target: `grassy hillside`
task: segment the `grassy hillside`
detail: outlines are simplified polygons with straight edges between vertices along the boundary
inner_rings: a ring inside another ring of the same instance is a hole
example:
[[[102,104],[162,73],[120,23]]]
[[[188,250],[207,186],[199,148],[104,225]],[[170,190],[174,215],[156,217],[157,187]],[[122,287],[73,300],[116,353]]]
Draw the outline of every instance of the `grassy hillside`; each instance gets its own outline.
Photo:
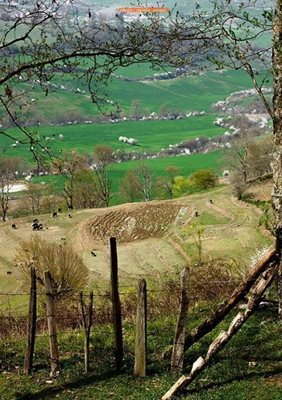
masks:
[[[224,133],[224,129],[213,125],[214,116],[210,116],[191,117],[186,119],[169,121],[165,120],[133,121],[116,123],[81,125],[41,127],[40,132],[40,137],[44,145],[49,146],[56,153],[62,149],[66,151],[71,151],[75,149],[81,153],[92,153],[95,146],[99,144],[106,144],[116,150],[146,152],[157,152],[164,148],[168,148],[169,144],[173,144],[203,136],[211,137],[220,135]],[[15,149],[8,145],[12,141],[6,137],[1,140],[2,145],[9,146],[6,154],[13,155],[20,155],[26,157],[30,156],[28,147],[23,145],[18,145]],[[119,136],[123,136],[132,137],[138,140],[138,146],[133,146],[123,143],[118,140]],[[11,130],[10,132],[17,135],[17,130]],[[53,141],[46,140],[46,137],[52,137]],[[63,134],[63,139],[58,138],[60,134]]]
[[[120,277],[122,282],[134,279],[138,276],[158,275],[163,273],[176,271],[188,262],[197,262],[198,256],[195,238],[198,229],[202,229],[202,255],[205,260],[210,257],[231,258],[244,265],[248,264],[250,257],[259,249],[269,244],[273,241],[266,231],[258,226],[262,212],[254,206],[238,201],[230,195],[230,187],[220,187],[213,190],[170,201],[127,204],[103,209],[92,209],[73,212],[73,219],[68,218],[68,213],[61,213],[58,218],[52,218],[48,215],[38,216],[45,229],[39,232],[32,232],[31,223],[34,217],[22,218],[13,221],[19,229],[13,230],[9,222],[0,225],[0,243],[5,243],[5,250],[0,259],[0,291],[7,290],[16,290],[19,284],[18,279],[18,273],[13,266],[13,260],[20,240],[35,234],[49,241],[61,242],[62,237],[74,245],[83,257],[94,279],[107,280],[109,276],[107,249],[107,238],[111,235],[117,236],[119,245],[119,256],[121,268]],[[98,255],[95,259],[90,255],[93,247]],[[13,275],[7,275],[7,270],[11,270]],[[194,217],[197,209],[199,217]]]
[[[160,107],[164,107],[169,110],[179,110],[186,111],[195,110],[208,112],[207,115],[171,121],[165,120],[128,122],[107,124],[103,124],[52,126],[40,126],[38,132],[43,144],[50,147],[55,153],[64,150],[69,151],[75,149],[83,153],[92,153],[94,146],[103,143],[111,146],[116,150],[150,152],[158,151],[178,142],[202,136],[212,137],[224,133],[224,129],[214,126],[213,122],[217,115],[210,114],[211,104],[228,96],[231,92],[252,87],[249,77],[241,71],[229,71],[209,72],[200,76],[189,76],[166,81],[125,81],[114,78],[108,89],[110,98],[116,99],[124,110],[130,114],[132,100],[139,100],[143,111],[152,112],[159,112]],[[73,119],[75,115],[83,116],[86,120],[90,119],[97,113],[87,94],[77,94],[60,89],[60,85],[64,83],[65,87],[74,90],[78,87],[82,90],[86,88],[82,82],[71,82],[68,75],[66,82],[58,79],[58,89],[47,97],[38,88],[30,95],[40,100],[35,106],[31,113],[36,118],[36,114],[49,121],[56,117],[68,116]],[[193,170],[206,166],[217,169],[220,163],[215,154],[210,153],[202,157],[198,156],[166,159],[158,161],[150,160],[149,164],[153,167],[155,175],[161,175],[164,165],[175,164],[183,169],[183,174],[187,174]],[[16,156],[21,155],[31,160],[31,156],[28,147],[24,145],[19,145],[15,148],[11,147],[12,140],[1,135],[0,145],[7,155]],[[141,74],[154,73],[147,65],[143,68],[137,65],[124,69],[123,75],[137,76]],[[139,146],[129,146],[118,141],[119,136],[133,137],[139,141]],[[124,171],[133,166],[132,162],[121,166],[113,166],[113,176],[122,176]],[[8,132],[19,138],[20,133],[13,129]],[[47,142],[43,137],[52,137],[52,141]],[[61,141],[58,137],[59,133],[65,136]],[[114,190],[117,190],[118,182],[114,182]]]
[[[207,72],[202,75],[193,75],[168,80],[148,81],[124,80],[125,77],[140,78],[157,73],[146,64],[144,68],[137,65],[125,68],[120,68],[116,73],[124,78],[113,78],[106,90],[108,99],[117,102],[123,112],[130,115],[132,102],[138,99],[144,112],[159,112],[160,107],[165,107],[170,110],[187,111],[195,110],[202,111],[209,111],[211,104],[221,100],[232,92],[252,88],[252,83],[245,71],[234,71],[230,70]],[[58,76],[52,81],[57,85],[57,89],[51,88],[48,96],[38,87],[33,88],[31,96],[39,101],[33,109],[31,115],[47,121],[54,121],[63,116],[67,116],[71,113],[77,113],[81,118],[90,119],[95,115],[99,114],[97,107],[91,103],[86,83],[67,75],[63,78]],[[81,93],[75,93],[78,87]]]

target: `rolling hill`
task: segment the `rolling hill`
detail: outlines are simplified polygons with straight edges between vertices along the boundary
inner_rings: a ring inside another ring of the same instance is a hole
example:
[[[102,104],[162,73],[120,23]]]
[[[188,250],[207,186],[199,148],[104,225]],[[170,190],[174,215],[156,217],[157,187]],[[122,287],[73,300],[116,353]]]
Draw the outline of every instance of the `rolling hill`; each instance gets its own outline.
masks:
[[[256,207],[237,200],[231,195],[229,186],[222,186],[209,191],[173,200],[125,204],[104,209],[90,209],[73,212],[71,220],[66,213],[60,213],[56,219],[48,215],[37,216],[44,227],[43,231],[33,232],[31,228],[33,216],[14,220],[18,229],[12,229],[9,222],[0,225],[0,243],[5,243],[5,250],[0,259],[0,291],[13,291],[19,289],[19,272],[12,265],[20,240],[37,235],[48,241],[54,241],[62,244],[66,242],[71,244],[79,251],[91,273],[93,281],[107,282],[109,278],[108,255],[108,236],[116,236],[118,241],[118,254],[120,262],[120,278],[123,283],[143,276],[156,278],[161,274],[178,272],[185,264],[197,263],[198,257],[195,235],[198,229],[202,230],[202,246],[203,258],[225,258],[236,261],[242,268],[249,263],[252,256],[261,248],[271,244],[273,240],[267,231],[260,227],[259,223],[262,212]],[[91,255],[92,249],[96,254],[96,258]],[[200,217],[194,217],[196,209]],[[12,274],[6,275],[10,270]]]

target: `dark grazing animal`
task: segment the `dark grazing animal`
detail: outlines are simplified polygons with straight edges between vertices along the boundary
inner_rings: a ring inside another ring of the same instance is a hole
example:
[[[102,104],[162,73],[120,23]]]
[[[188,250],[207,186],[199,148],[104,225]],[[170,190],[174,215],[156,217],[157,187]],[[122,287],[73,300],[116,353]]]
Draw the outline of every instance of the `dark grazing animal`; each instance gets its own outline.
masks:
[[[39,227],[38,223],[33,223],[32,226],[32,230],[38,230],[39,228]]]

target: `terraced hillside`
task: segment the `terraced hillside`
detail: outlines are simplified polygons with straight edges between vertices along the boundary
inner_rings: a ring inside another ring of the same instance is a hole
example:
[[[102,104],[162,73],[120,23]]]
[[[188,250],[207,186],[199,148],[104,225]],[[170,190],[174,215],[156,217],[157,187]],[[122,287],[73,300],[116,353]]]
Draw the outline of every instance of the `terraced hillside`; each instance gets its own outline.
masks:
[[[36,234],[47,240],[62,243],[69,242],[80,252],[92,274],[93,280],[100,283],[109,279],[109,266],[107,241],[110,234],[118,237],[118,253],[120,264],[120,277],[123,282],[142,276],[148,276],[160,277],[167,273],[178,271],[184,264],[197,262],[198,253],[196,244],[197,232],[201,230],[201,239],[203,258],[216,257],[224,257],[235,259],[239,262],[244,259],[244,264],[247,264],[256,251],[269,244],[273,241],[268,232],[258,225],[262,212],[256,207],[237,200],[230,195],[230,187],[224,186],[208,192],[170,201],[154,201],[147,203],[138,203],[121,205],[104,209],[92,209],[73,212],[73,219],[63,213],[56,218],[51,218],[48,214],[38,217],[44,227],[44,231],[32,232],[31,226],[33,217],[15,220],[18,229],[12,229],[10,222],[0,225],[0,243],[6,248],[0,259],[0,290],[17,290],[20,284],[18,271],[13,267],[13,259],[20,240]],[[198,211],[198,217],[194,214]],[[7,275],[8,271],[13,272]]]

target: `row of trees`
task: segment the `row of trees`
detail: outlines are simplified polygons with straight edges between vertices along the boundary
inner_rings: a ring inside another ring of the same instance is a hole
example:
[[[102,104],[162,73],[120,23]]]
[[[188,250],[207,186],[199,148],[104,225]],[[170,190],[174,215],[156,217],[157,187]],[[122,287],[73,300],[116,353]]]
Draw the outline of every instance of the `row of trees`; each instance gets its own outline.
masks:
[[[64,179],[64,184],[62,190],[51,184],[46,185],[29,183],[27,189],[17,202],[18,215],[26,212],[34,214],[51,213],[58,208],[79,209],[99,207],[108,207],[113,196],[113,190],[111,176],[109,169],[111,164],[115,161],[111,147],[104,145],[100,145],[95,148],[92,156],[83,156],[74,151],[70,153],[65,152],[60,158],[53,161],[51,172],[60,174]],[[173,165],[166,167],[161,177],[156,177],[145,162],[141,162],[135,169],[127,171],[120,182],[119,193],[120,200],[124,202],[149,201],[153,198],[170,199],[190,193],[196,190],[204,190],[215,186],[217,182],[217,176],[210,170],[198,170],[189,177],[182,176],[180,169]],[[226,152],[225,162],[231,173],[231,180],[236,196],[240,199],[245,191],[252,182],[271,174],[271,161],[274,145],[272,138],[268,136],[260,140],[244,135],[238,140],[233,141],[231,149]],[[21,158],[10,158],[5,156],[0,158],[0,203],[2,220],[6,220],[12,189],[17,180],[28,166],[25,160]]]
[[[98,146],[95,150],[95,154],[99,153],[101,163],[96,165],[92,172],[87,165],[86,158],[74,152],[65,154],[64,159],[56,162],[54,166],[61,173],[64,178],[63,188],[57,188],[52,184],[27,183],[26,190],[18,197],[12,214],[17,215],[52,213],[60,208],[79,209],[102,207],[108,207],[113,196],[112,183],[109,172],[110,156],[110,149],[106,146]],[[200,170],[188,177],[181,176],[181,170],[172,165],[167,167],[162,177],[155,177],[152,171],[145,163],[141,163],[136,169],[127,171],[120,182],[118,197],[124,202],[149,201],[154,198],[165,199],[170,199],[184,195],[196,190],[202,190],[216,185],[218,179],[212,170]],[[1,165],[5,164],[15,166],[16,160],[3,157],[0,161],[0,189],[1,213],[2,221],[6,220],[12,195],[11,190],[17,181],[17,176],[14,169],[1,169]]]
[[[55,159],[49,172],[61,174],[64,178],[64,184],[62,190],[52,184],[44,184],[28,183],[27,189],[17,202],[17,211],[15,215],[21,215],[25,213],[39,214],[50,213],[57,209],[66,207],[78,209],[109,206],[113,195],[111,175],[109,171],[110,164],[115,162],[113,150],[109,146],[101,145],[95,148],[93,155],[83,156],[74,151],[70,153],[63,153],[59,159]],[[153,198],[170,199],[199,190],[215,186],[217,179],[213,172],[208,170],[201,170],[196,172],[189,177],[182,176],[181,170],[173,165],[168,166],[161,177],[156,177],[147,165],[141,161],[138,167],[132,170],[128,170],[120,182],[119,197],[122,202],[149,201]],[[271,175],[271,161],[274,145],[271,135],[259,140],[244,134],[241,138],[232,142],[232,148],[225,152],[225,164],[231,173],[231,180],[236,196],[240,199],[250,184],[258,179]],[[2,221],[6,219],[13,186],[24,171],[31,168],[24,159],[18,157],[12,158],[1,156],[0,161],[0,201]],[[90,165],[93,170],[89,169]]]
[[[95,148],[93,156],[94,157],[93,172],[93,175],[89,169],[89,165],[86,158],[80,155],[75,151],[68,153],[64,153],[60,159],[53,162],[53,166],[65,179],[65,184],[63,190],[63,194],[68,208],[72,209],[75,207],[80,208],[109,206],[112,195],[112,182],[108,174],[108,167],[113,160],[113,150],[108,146],[104,145],[100,145]]]

